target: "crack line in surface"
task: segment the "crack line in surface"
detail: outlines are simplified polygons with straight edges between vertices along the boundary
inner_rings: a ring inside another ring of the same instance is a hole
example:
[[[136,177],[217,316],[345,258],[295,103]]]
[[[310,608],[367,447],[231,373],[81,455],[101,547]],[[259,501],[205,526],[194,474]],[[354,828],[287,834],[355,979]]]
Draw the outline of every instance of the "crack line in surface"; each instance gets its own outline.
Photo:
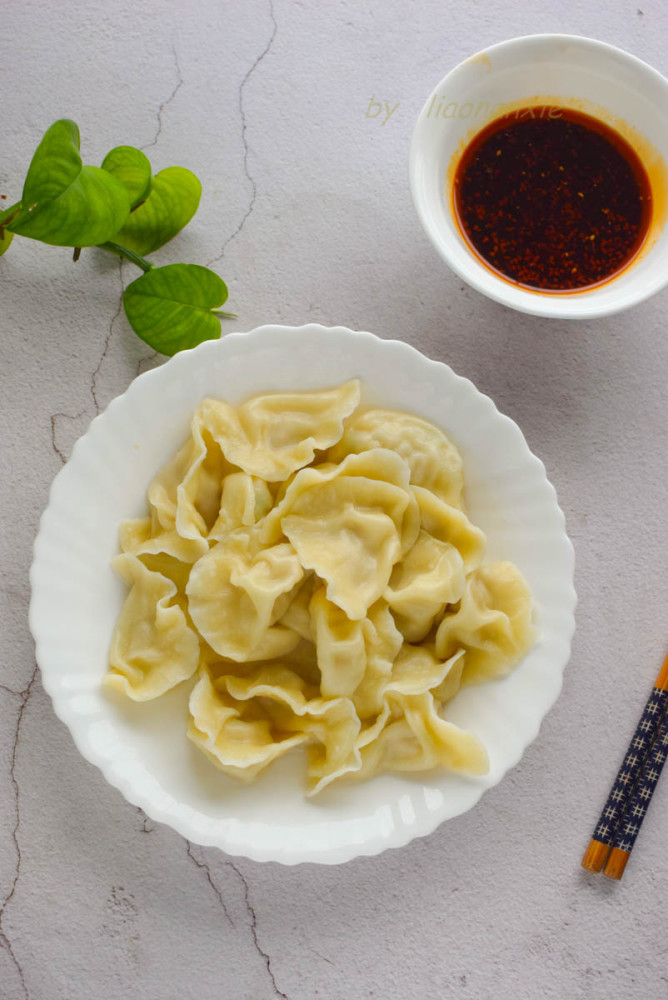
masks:
[[[24,697],[24,692],[17,691],[2,683],[0,683],[0,689],[11,695],[18,697]]]
[[[15,823],[12,833],[17,858],[16,871],[9,892],[0,906],[0,944],[5,948],[17,970],[26,1000],[30,999],[22,968],[15,954],[9,939],[4,931],[3,924],[6,909],[15,894],[21,871],[22,856],[18,839],[18,832],[20,824],[19,787],[16,775],[16,761],[24,712],[32,691],[38,672],[38,668],[36,664],[32,676],[25,690],[17,693],[22,699],[18,714],[14,737],[10,766],[10,778],[14,788],[15,806]]]
[[[233,870],[241,881],[244,889],[245,903],[250,919],[250,927],[254,942],[255,947],[258,953],[262,958],[270,978],[275,995],[286,1000],[290,999],[278,988],[272,968],[270,956],[264,951],[259,942],[257,930],[257,918],[255,910],[250,900],[249,886],[247,880],[239,868],[231,861],[224,862]]]
[[[316,949],[312,947],[311,946],[311,950],[319,957],[324,961],[329,964],[333,966],[335,963],[330,960],[330,959],[323,955]]]
[[[177,76],[177,82],[172,92],[165,102],[160,105],[157,115],[158,121],[157,129],[154,139],[142,147],[140,147],[142,151],[155,147],[157,144],[163,128],[163,115],[167,108],[175,98],[178,92],[184,83],[177,54],[176,47],[172,44],[172,50]]]
[[[273,0],[269,0],[269,11],[273,27],[271,35],[265,47],[255,60],[243,78],[239,88],[238,100],[239,112],[242,124],[242,131],[241,136],[244,149],[243,166],[245,175],[251,186],[251,195],[247,209],[235,231],[226,239],[221,248],[219,254],[207,263],[208,268],[222,259],[227,247],[239,234],[253,211],[257,195],[257,186],[254,178],[249,169],[248,164],[250,149],[246,136],[248,125],[244,105],[244,92],[248,82],[260,64],[268,54],[274,42],[277,32],[277,24],[274,11]]]
[[[209,866],[204,862],[197,859],[192,850],[192,843],[187,839],[185,839],[187,854],[197,867],[205,872],[208,881],[216,895],[230,925],[234,925],[221,892],[213,880]]]
[[[148,834],[153,833],[156,827],[150,827],[146,825],[150,822],[148,815],[140,808],[142,807],[137,807],[137,811],[142,819],[142,829],[140,832]]]
[[[67,461],[65,454],[61,451],[56,442],[56,424],[57,418],[62,418],[71,421],[79,419],[84,415],[86,409],[83,409],[75,415],[68,414],[60,411],[51,415],[50,419],[51,427],[51,438],[52,448],[61,461],[64,466]]]
[[[121,297],[116,312],[110,321],[108,331],[104,342],[103,351],[96,367],[91,377],[90,386],[90,391],[96,413],[99,415],[101,411],[97,395],[97,383],[101,370],[103,364],[107,356],[115,322],[120,316],[123,306],[123,298],[122,261],[118,260],[118,268],[119,280],[121,288]]]
[[[149,356],[139,359],[136,368],[136,375],[137,377],[150,369],[146,368],[142,370],[142,366],[151,364],[162,356],[160,352],[154,351]]]
[[[67,414],[60,412],[51,415],[50,419],[51,425],[51,434],[52,448],[61,461],[64,466],[67,460],[65,456],[56,443],[56,417],[70,417]]]

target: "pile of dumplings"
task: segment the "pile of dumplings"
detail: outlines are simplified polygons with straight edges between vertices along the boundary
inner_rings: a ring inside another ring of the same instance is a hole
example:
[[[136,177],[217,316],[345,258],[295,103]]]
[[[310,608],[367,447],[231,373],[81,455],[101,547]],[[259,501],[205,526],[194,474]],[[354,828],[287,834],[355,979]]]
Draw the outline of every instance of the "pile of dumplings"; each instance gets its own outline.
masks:
[[[105,684],[138,701],[155,698],[190,680],[188,737],[224,772],[247,782],[296,746],[305,748],[309,795],[344,777],[366,778],[380,771],[419,771],[437,767],[472,776],[488,771],[487,752],[477,737],[446,720],[443,710],[461,687],[503,677],[521,660],[534,640],[531,593],[519,570],[509,562],[483,564],[485,537],[463,511],[463,469],[459,452],[440,429],[410,413],[361,408],[358,379],[326,391],[258,395],[235,408],[223,401],[205,398],[192,418],[190,439],[149,485],[147,517],[124,522],[120,531],[121,551],[112,564],[130,588],[113,635]]]

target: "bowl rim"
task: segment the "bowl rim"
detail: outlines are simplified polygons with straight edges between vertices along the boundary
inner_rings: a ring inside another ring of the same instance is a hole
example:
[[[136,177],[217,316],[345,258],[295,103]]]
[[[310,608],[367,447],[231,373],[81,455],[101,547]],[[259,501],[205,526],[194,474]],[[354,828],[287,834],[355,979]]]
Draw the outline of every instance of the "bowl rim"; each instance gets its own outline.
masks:
[[[415,838],[428,836],[446,820],[461,814],[476,805],[484,791],[500,782],[506,773],[516,765],[538,734],[543,720],[558,698],[563,681],[563,672],[570,657],[572,638],[575,628],[574,548],[565,530],[565,519],[543,463],[531,451],[520,428],[468,379],[455,373],[447,364],[430,358],[404,341],[386,340],[366,331],[355,331],[343,326],[265,324],[248,332],[230,333],[223,340],[207,341],[192,350],[181,352],[165,364],[140,375],[98,415],[94,417],[85,433],[76,441],[68,461],[53,480],[34,543],[30,576],[31,592],[29,619],[44,689],[51,698],[55,713],[68,728],[78,749],[84,758],[99,768],[108,783],[120,791],[127,801],[141,808],[154,820],[165,823],[186,838],[206,846],[215,846],[233,856],[243,856],[259,862],[273,861],[288,865],[304,863],[339,864],[360,856],[372,856],[389,849],[403,847]],[[273,340],[282,334],[288,337],[322,335],[330,339],[334,335],[374,342],[374,349],[383,346],[439,373],[444,371],[469,393],[473,393],[492,419],[506,425],[526,452],[527,459],[544,481],[559,526],[558,545],[567,565],[568,584],[563,586],[563,610],[567,626],[560,636],[557,683],[540,718],[532,721],[529,735],[519,753],[511,759],[496,777],[479,784],[471,783],[471,800],[463,806],[448,810],[445,796],[444,808],[431,810],[417,829],[414,823],[395,824],[389,835],[361,842],[350,839],[338,844],[306,851],[299,845],[294,849],[260,849],[239,844],[238,838],[232,846],[219,835],[198,829],[190,815],[192,808],[180,802],[180,811],[172,811],[154,791],[135,783],[122,766],[123,759],[107,756],[94,744],[72,705],[72,701],[57,683],[56,671],[49,668],[50,650],[46,626],[40,618],[41,606],[47,591],[42,578],[43,563],[49,558],[48,531],[54,498],[77,464],[94,445],[98,431],[128,399],[150,382],[166,378],[164,372],[170,364],[174,374],[192,364],[195,355],[203,360],[220,350],[234,352],[237,345],[249,353],[254,341]]]
[[[535,33],[530,35],[516,36],[490,45],[460,60],[435,86],[425,100],[417,116],[410,141],[408,166],[409,184],[412,201],[422,228],[433,247],[453,272],[470,286],[487,297],[507,307],[529,315],[565,320],[580,320],[593,319],[616,314],[641,303],[668,286],[668,271],[634,293],[592,305],[587,289],[569,296],[530,293],[499,278],[481,264],[467,246],[462,242],[462,257],[476,265],[470,270],[464,268],[441,240],[438,228],[430,223],[427,199],[423,199],[418,179],[418,165],[423,154],[423,146],[421,141],[423,116],[430,103],[454,76],[462,71],[467,64],[481,57],[488,57],[500,52],[519,49],[536,42],[574,44],[585,50],[595,49],[632,66],[640,73],[647,75],[665,90],[668,100],[668,78],[647,62],[619,47],[588,36],[563,33]],[[521,302],[509,301],[508,288],[523,294]],[[570,307],[567,313],[561,309],[560,302],[568,302]],[[578,301],[590,304],[579,309],[572,307]]]

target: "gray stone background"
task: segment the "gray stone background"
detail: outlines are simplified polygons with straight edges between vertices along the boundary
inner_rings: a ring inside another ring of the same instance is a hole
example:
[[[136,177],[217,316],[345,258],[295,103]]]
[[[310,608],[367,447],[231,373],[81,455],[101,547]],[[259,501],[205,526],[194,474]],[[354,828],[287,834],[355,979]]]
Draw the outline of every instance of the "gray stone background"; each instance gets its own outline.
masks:
[[[87,162],[98,162],[112,145],[129,142],[147,150],[156,169],[178,162],[195,170],[205,186],[200,214],[158,258],[210,263],[229,283],[235,330],[273,321],[339,323],[407,341],[471,379],[520,425],[557,489],[577,555],[578,629],[562,696],[518,767],[473,810],[406,848],[337,867],[259,865],[192,844],[142,815],[81,758],[42,689],[27,624],[31,546],[52,479],[91,419],[141,371],[162,361],[135,338],[119,308],[121,289],[137,272],[90,251],[73,267],[69,252],[18,240],[0,263],[2,499],[0,710],[0,997],[4,1000],[163,1000],[422,998],[640,1000],[668,995],[665,907],[668,787],[660,787],[621,885],[584,875],[579,860],[668,643],[668,476],[666,472],[667,291],[628,313],[601,321],[567,324],[514,314],[463,286],[432,251],[414,215],[407,186],[407,153],[413,122],[428,92],[457,61],[488,44],[523,33],[558,31],[594,36],[626,48],[668,74],[668,8],[659,0],[536,0],[316,2],[176,2],[4,0],[0,7],[0,193],[18,199],[29,158],[44,129],[59,116],[78,120]],[[399,106],[386,124],[364,116],[372,97]]]

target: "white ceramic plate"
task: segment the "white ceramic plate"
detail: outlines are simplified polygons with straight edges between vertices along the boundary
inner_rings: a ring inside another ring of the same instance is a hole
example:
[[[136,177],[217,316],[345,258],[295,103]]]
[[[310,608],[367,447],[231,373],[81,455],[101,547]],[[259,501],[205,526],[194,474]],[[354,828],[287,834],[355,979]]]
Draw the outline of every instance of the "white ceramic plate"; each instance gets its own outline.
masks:
[[[559,693],[574,626],[573,552],[555,494],[541,462],[532,455],[519,428],[469,382],[403,343],[345,329],[312,325],[299,328],[269,326],[204,344],[137,378],[91,425],[54,481],[35,545],[30,620],[44,685],[79,749],[128,800],[192,840],[260,861],[336,863],[403,845],[434,830],[441,822],[467,810],[518,761]],[[242,786],[216,770],[186,737],[187,683],[154,702],[140,704],[107,695],[101,688],[111,634],[125,590],[110,568],[120,521],[145,512],[145,491],[150,480],[188,435],[190,414],[206,394],[236,403],[259,391],[327,388],[357,375],[363,380],[363,402],[414,412],[442,427],[462,450],[467,480],[467,504],[471,519],[488,533],[488,558],[509,558],[523,570],[535,595],[540,639],[523,663],[506,680],[462,691],[448,709],[449,719],[478,733],[489,751],[492,769],[484,778],[468,779],[440,773],[414,779],[383,775],[363,784],[333,787],[314,801],[304,798],[303,760],[297,752],[272,767],[254,785]]]

